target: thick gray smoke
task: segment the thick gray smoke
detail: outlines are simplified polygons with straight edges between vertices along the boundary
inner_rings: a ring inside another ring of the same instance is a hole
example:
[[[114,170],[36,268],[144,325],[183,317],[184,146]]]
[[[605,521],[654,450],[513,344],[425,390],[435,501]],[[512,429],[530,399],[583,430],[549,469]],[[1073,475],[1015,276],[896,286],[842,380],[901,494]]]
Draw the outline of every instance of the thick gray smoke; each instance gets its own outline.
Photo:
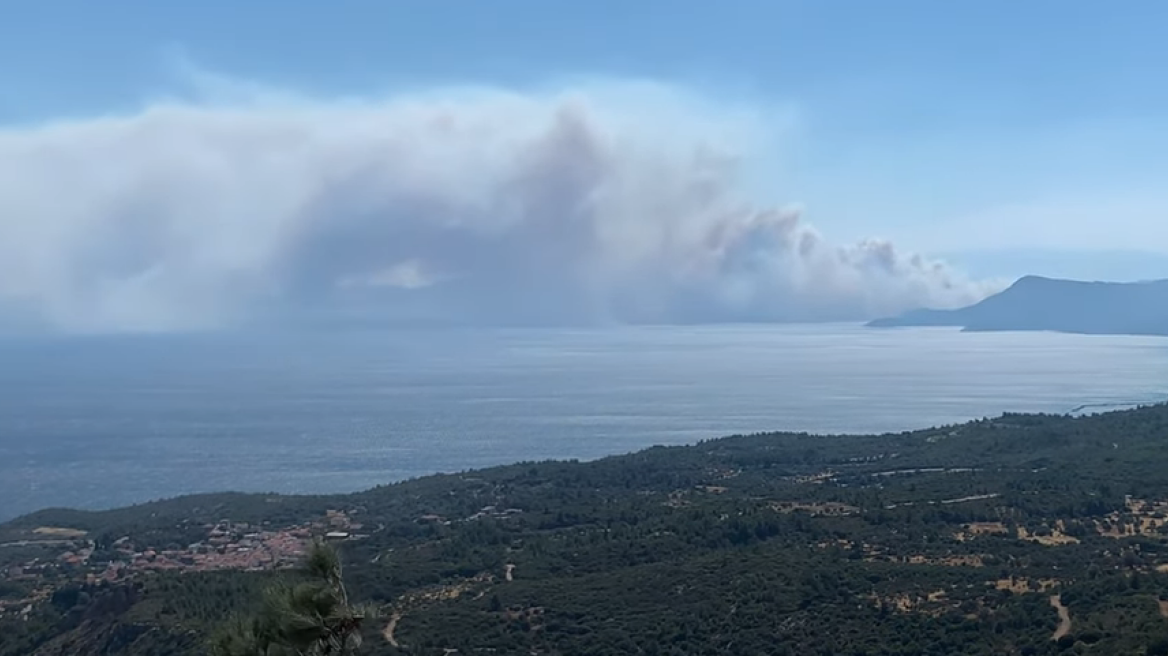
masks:
[[[735,150],[750,140],[740,115],[713,116],[682,101],[644,108],[586,92],[526,95],[481,91],[355,102],[159,103],[131,115],[96,118],[0,132],[0,309],[9,319],[66,331],[170,330],[226,326],[255,320],[434,320],[478,324],[857,320],[922,305],[943,307],[972,302],[985,292],[938,263],[899,253],[890,243],[875,241],[840,247],[826,242],[791,209],[752,206],[739,189],[738,169],[749,164]]]

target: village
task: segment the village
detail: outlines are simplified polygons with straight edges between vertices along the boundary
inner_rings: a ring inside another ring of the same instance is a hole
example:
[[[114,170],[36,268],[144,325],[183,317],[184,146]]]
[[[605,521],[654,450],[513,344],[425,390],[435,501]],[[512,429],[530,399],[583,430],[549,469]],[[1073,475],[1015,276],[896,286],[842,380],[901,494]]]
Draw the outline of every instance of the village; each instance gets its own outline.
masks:
[[[22,541],[18,546],[29,547],[43,546],[64,549],[54,557],[39,557],[0,569],[0,580],[31,586],[32,593],[19,599],[0,599],[0,615],[12,612],[27,613],[33,604],[46,598],[52,590],[67,582],[92,584],[125,581],[140,573],[152,571],[173,571],[192,572],[230,569],[254,571],[281,569],[294,566],[299,561],[314,538],[336,541],[362,538],[362,524],[353,521],[345,510],[328,510],[322,519],[299,525],[278,529],[225,519],[204,526],[205,538],[178,549],[165,549],[139,544],[130,536],[118,537],[100,560],[96,558],[97,546],[84,531],[54,527],[41,527],[32,532],[39,538]]]
[[[0,616],[10,613],[29,613],[35,604],[48,598],[54,590],[68,583],[92,585],[123,582],[146,572],[202,572],[220,570],[264,571],[294,567],[301,559],[314,539],[337,542],[368,538],[367,526],[352,517],[357,511],[330,509],[319,519],[278,529],[224,518],[202,526],[204,538],[180,548],[166,548],[144,543],[130,535],[122,536],[102,551],[84,530],[60,527],[37,527],[29,538],[0,546],[51,548],[55,553],[31,558],[27,561],[0,568],[0,582],[9,582],[26,589],[29,593],[0,598]],[[434,514],[421,515],[416,522],[447,525],[456,522],[471,522],[487,518],[506,519],[521,514],[523,510],[489,505],[468,516],[453,521]]]

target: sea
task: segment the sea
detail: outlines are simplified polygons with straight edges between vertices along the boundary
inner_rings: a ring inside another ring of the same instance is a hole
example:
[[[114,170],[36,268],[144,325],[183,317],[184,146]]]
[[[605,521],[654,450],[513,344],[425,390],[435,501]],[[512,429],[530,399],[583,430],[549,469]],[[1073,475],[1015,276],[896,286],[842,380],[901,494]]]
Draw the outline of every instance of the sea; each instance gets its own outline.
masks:
[[[44,507],[108,508],[189,493],[233,490],[290,493],[342,493],[437,472],[454,472],[520,461],[599,458],[662,444],[689,444],[707,438],[752,432],[881,433],[929,427],[1016,411],[1068,413],[1099,411],[1168,400],[1168,339],[1040,333],[967,333],[945,328],[877,329],[836,325],[386,331],[281,335],[174,335],[0,340],[0,521]]]

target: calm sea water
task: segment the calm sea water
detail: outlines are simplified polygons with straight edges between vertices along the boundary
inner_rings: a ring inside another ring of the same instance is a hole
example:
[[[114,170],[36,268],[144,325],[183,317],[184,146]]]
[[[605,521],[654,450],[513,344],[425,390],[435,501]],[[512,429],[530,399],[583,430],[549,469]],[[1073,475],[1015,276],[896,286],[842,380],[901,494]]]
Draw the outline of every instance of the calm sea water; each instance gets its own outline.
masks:
[[[1168,398],[1168,339],[1024,333],[967,334],[947,329],[874,330],[836,325],[787,327],[645,328],[593,331],[546,330],[410,332],[270,339],[185,337],[105,338],[0,343],[0,519],[47,506],[108,507],[184,493],[227,490],[298,492],[350,491],[408,477],[534,459],[595,457],[741,432],[784,430],[823,432],[882,432],[924,427],[1013,411],[1070,411],[1085,404],[1120,405]]]

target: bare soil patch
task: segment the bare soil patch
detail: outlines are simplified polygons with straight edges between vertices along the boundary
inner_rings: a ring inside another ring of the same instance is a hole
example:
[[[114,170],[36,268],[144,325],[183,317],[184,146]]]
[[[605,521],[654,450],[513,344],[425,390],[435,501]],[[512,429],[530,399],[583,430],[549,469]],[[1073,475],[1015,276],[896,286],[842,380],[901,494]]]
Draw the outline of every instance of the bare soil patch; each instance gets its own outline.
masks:
[[[41,526],[33,530],[33,534],[51,536],[57,538],[68,539],[85,537],[88,533],[83,530],[70,528]]]
[[[1030,541],[1047,546],[1063,546],[1073,544],[1077,544],[1081,541],[1073,536],[1067,535],[1057,528],[1053,529],[1049,535],[1038,535],[1031,533],[1024,527],[1018,526],[1018,538],[1024,540]]]
[[[1045,592],[1052,589],[1058,585],[1059,581],[1054,579],[1043,579],[1033,580],[1025,578],[1014,578],[1012,579],[1000,579],[993,582],[995,589],[1000,590],[1006,590],[1018,594],[1025,594],[1035,592]]]
[[[845,504],[833,502],[811,503],[787,501],[780,501],[769,504],[773,510],[783,513],[791,513],[801,511],[817,516],[840,516],[849,515],[859,512],[859,508]]]

